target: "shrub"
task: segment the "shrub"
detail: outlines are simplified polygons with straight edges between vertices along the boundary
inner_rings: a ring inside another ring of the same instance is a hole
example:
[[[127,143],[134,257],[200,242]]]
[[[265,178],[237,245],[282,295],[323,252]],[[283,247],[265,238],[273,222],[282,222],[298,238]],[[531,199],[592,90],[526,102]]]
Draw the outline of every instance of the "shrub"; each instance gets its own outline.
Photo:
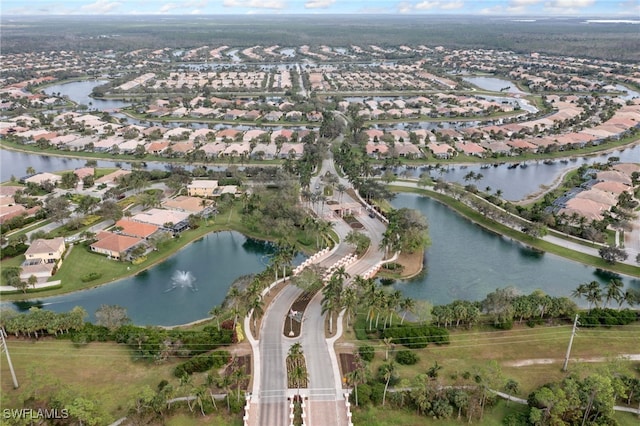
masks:
[[[186,374],[189,375],[195,372],[203,372],[208,370],[213,367],[218,368],[223,367],[228,361],[231,355],[226,351],[217,351],[211,354],[200,354],[175,367],[174,374],[177,377],[181,377]]]
[[[430,343],[434,343],[440,345],[449,343],[449,332],[443,328],[426,325],[419,326],[395,325],[382,331],[382,338],[392,337],[394,342],[398,342],[411,349],[425,348]]]
[[[374,348],[370,345],[363,345],[358,348],[358,351],[360,355],[361,359],[367,362],[371,362],[374,358],[375,354],[375,352]]]
[[[87,274],[80,278],[82,282],[88,282],[101,278],[102,274],[100,273],[95,272],[91,272],[88,274]]]
[[[415,353],[409,350],[401,350],[396,353],[396,354],[395,358],[398,363],[402,365],[413,365],[417,363],[419,358],[418,357]]]

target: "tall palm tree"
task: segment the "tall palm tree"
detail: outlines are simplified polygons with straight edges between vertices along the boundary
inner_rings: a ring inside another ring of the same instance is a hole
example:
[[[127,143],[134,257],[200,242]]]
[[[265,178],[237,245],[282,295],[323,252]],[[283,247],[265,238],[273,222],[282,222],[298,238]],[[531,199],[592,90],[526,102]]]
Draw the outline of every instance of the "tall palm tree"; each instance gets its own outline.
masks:
[[[333,315],[340,306],[340,300],[341,284],[332,276],[327,285],[322,289],[323,297],[321,304],[321,314],[327,314],[329,318],[329,332],[333,334]]]
[[[402,325],[404,321],[407,314],[408,313],[412,313],[415,308],[415,300],[411,298],[404,298],[400,303],[400,309],[402,310],[401,325]]]
[[[218,305],[213,308],[209,311],[209,315],[211,315],[216,320],[217,326],[218,331],[220,331],[220,321],[219,321],[221,314],[222,316],[223,311],[222,307]]]
[[[624,294],[622,290],[624,286],[623,282],[616,278],[612,278],[605,286],[605,301],[604,308],[608,307],[609,302],[613,299],[620,304],[624,297]]]
[[[354,386],[355,394],[355,405],[358,406],[358,384],[365,382],[366,378],[366,367],[359,354],[355,352],[354,357],[354,370],[347,374],[346,379],[347,377],[348,382]]]
[[[253,327],[255,331],[256,325],[257,319],[261,318],[264,313],[264,304],[262,298],[259,296],[255,296],[249,304],[248,309],[252,311]]]
[[[342,307],[346,310],[347,318],[347,327],[349,327],[351,317],[354,315],[357,309],[359,300],[356,290],[352,286],[344,288],[341,296],[342,302]]]
[[[385,380],[385,386],[383,394],[383,399],[382,404],[384,407],[386,400],[386,394],[388,389],[389,383],[395,371],[395,365],[393,362],[389,362],[382,365],[380,368],[382,370],[383,376]]]
[[[587,286],[588,292],[586,298],[589,303],[589,310],[591,310],[591,306],[593,305],[597,308],[602,300],[602,291],[600,285],[597,281],[591,281]]]

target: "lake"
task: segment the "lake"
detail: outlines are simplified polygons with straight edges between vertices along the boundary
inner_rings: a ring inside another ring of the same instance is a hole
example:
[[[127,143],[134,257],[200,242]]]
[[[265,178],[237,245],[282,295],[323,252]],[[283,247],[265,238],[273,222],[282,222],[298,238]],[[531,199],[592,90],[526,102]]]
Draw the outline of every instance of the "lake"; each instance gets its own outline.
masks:
[[[519,243],[488,231],[460,216],[444,205],[431,199],[413,194],[400,193],[391,203],[396,208],[408,207],[422,212],[428,219],[432,244],[425,254],[426,275],[407,281],[398,282],[392,286],[402,291],[405,296],[421,300],[428,300],[436,304],[447,304],[457,299],[472,300],[481,300],[490,292],[498,288],[514,286],[523,294],[528,294],[537,288],[552,296],[568,296],[581,283],[595,280],[605,283],[611,279],[611,274],[551,254],[534,251]],[[624,284],[640,290],[640,278],[622,277]]]
[[[227,231],[209,234],[187,246],[163,262],[135,276],[91,289],[54,297],[30,301],[45,308],[58,312],[68,311],[77,306],[82,306],[90,315],[90,321],[95,320],[94,314],[101,304],[111,304],[125,307],[134,324],[141,325],[160,325],[169,326],[187,323],[208,317],[208,313],[213,307],[222,303],[231,285],[238,277],[263,271],[267,265],[274,246],[270,243],[248,238],[238,232]],[[304,258],[299,255],[294,263],[299,264]]]

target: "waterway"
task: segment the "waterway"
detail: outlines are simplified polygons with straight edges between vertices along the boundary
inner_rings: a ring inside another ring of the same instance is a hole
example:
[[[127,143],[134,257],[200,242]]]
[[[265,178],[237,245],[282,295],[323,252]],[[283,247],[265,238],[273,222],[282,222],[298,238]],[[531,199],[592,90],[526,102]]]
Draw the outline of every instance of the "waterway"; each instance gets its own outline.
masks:
[[[490,232],[454,213],[447,207],[434,200],[416,195],[400,193],[391,203],[396,208],[408,207],[422,212],[428,219],[432,244],[425,254],[426,273],[412,280],[396,282],[393,286],[406,296],[419,300],[428,300],[435,304],[447,304],[457,299],[480,300],[497,288],[512,286],[525,295],[539,288],[551,296],[568,296],[579,284],[596,280],[604,284],[615,275],[550,254],[537,252],[502,236]],[[625,285],[640,290],[640,279],[622,276]],[[576,300],[580,305],[586,302]]]
[[[192,243],[163,262],[135,276],[88,290],[44,299],[30,301],[35,305],[58,312],[68,311],[77,306],[83,307],[90,315],[89,321],[95,321],[94,313],[102,304],[122,306],[127,309],[128,315],[135,325],[162,325],[166,326],[189,323],[207,317],[211,308],[222,303],[232,283],[240,276],[259,272],[265,269],[274,247],[269,243],[247,238],[238,232],[228,231],[210,234]],[[300,264],[304,258],[299,255],[293,263]],[[15,304],[11,306],[27,307],[22,304]]]

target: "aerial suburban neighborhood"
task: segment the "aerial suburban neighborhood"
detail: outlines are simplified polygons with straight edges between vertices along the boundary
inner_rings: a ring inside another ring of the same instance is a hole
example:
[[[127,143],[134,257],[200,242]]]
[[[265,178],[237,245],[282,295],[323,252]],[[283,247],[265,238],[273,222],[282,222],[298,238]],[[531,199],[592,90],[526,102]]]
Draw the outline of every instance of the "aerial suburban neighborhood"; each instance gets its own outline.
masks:
[[[346,34],[331,34],[332,19],[251,18],[263,35],[249,31],[243,18],[204,17],[195,26],[186,16],[123,18],[103,23],[96,18],[38,18],[19,15],[3,18],[3,50],[0,54],[0,225],[2,249],[0,268],[1,402],[5,424],[136,425],[321,425],[390,424],[632,425],[640,415],[640,337],[635,329],[640,318],[640,78],[636,21],[546,20],[434,18],[432,30],[416,17],[337,19]],[[450,33],[453,24],[478,36]],[[425,2],[420,8],[444,7],[439,2]],[[301,37],[282,36],[283,28]],[[599,30],[585,35],[585,25]]]

